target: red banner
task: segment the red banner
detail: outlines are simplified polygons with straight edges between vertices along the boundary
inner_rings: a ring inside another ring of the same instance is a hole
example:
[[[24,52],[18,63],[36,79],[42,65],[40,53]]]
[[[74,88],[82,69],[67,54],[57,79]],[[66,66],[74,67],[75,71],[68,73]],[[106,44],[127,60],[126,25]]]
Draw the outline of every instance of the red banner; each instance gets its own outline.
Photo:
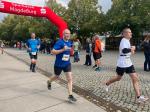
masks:
[[[52,23],[58,27],[60,38],[62,38],[63,34],[63,30],[67,28],[67,23],[60,17],[55,14],[50,8],[46,7],[42,7],[27,5],[20,4],[14,3],[3,1],[1,1],[0,4],[0,12],[13,14],[20,15],[28,16],[39,17],[45,17],[51,21]]]

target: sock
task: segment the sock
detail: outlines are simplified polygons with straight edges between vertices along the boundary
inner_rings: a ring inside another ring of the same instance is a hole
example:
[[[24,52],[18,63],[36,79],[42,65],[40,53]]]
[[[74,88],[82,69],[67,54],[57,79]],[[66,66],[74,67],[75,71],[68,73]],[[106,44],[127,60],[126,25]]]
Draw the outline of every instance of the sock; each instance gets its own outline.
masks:
[[[33,64],[33,69],[35,69],[36,64]]]
[[[108,86],[109,86],[107,82],[106,84]]]
[[[73,97],[73,95],[69,95],[69,97]]]
[[[31,70],[33,66],[32,62],[30,65],[30,68]]]
[[[137,96],[137,98],[140,98],[140,96]]]

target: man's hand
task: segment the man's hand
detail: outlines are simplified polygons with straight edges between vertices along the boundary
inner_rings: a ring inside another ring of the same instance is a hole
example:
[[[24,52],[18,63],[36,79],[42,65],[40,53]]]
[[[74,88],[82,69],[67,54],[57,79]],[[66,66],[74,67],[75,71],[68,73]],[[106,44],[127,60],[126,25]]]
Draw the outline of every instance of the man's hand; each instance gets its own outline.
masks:
[[[31,48],[28,48],[28,51],[31,51]]]
[[[136,47],[135,46],[131,46],[131,53],[134,54],[135,54]]]
[[[70,50],[71,48],[67,46],[64,46],[63,51]]]
[[[39,47],[41,46],[37,46],[37,49],[41,48]]]

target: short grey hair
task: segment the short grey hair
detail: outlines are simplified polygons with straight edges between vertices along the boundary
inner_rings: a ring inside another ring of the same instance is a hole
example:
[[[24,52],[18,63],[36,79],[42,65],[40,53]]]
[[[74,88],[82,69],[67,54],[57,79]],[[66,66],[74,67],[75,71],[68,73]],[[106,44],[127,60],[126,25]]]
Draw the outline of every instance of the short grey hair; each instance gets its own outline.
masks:
[[[86,42],[91,42],[91,40],[92,39],[88,38],[87,37]]]
[[[101,37],[97,34],[93,37],[97,38],[95,37],[99,38]]]
[[[124,28],[122,32],[123,33],[127,31],[128,30],[132,30],[129,28]]]
[[[96,34],[96,35],[94,36],[96,40],[96,38],[100,39],[100,36]]]

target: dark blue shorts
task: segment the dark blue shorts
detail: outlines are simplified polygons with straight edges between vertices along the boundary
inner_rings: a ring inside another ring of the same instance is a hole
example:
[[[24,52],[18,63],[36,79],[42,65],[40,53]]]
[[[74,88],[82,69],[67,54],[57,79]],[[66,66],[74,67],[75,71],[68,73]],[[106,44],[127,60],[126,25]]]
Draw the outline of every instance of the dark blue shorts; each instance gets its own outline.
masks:
[[[71,64],[68,65],[64,67],[60,67],[54,66],[54,71],[55,75],[59,76],[60,75],[62,71],[67,72],[71,72]]]

